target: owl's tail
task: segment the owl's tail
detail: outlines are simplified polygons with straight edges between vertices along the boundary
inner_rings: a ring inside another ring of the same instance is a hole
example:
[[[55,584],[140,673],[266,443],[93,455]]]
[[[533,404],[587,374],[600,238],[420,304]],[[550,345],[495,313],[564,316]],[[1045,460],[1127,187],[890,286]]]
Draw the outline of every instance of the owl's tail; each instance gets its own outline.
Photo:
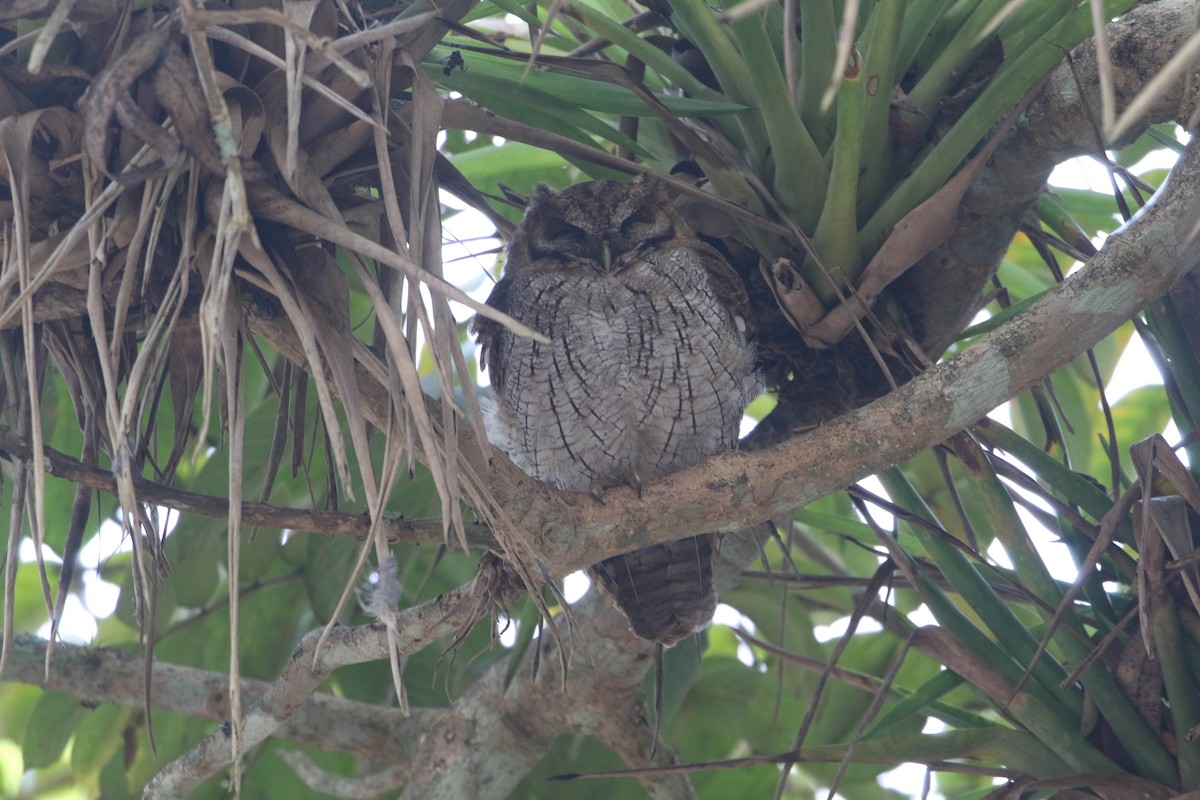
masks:
[[[713,582],[713,565],[718,547],[717,534],[704,534],[669,543],[656,545],[604,560],[590,569],[589,573],[595,583],[613,599],[627,618],[634,633],[643,638],[669,646],[708,625],[715,611],[717,598]]]

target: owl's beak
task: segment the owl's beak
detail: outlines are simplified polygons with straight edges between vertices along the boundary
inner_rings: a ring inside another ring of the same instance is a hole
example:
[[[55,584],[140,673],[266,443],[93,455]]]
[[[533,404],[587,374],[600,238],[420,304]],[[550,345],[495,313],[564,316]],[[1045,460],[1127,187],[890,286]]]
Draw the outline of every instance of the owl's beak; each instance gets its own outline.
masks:
[[[612,262],[612,251],[611,246],[608,240],[603,240],[601,244],[603,265],[605,272],[611,272]]]

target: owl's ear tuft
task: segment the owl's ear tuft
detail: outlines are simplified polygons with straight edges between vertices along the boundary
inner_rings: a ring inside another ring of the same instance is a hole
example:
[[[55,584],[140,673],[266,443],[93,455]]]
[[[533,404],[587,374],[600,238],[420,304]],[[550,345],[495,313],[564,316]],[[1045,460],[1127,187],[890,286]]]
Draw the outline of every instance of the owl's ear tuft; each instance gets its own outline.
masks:
[[[506,200],[523,213],[528,213],[529,209],[540,203],[545,202],[557,195],[558,191],[549,185],[539,182],[533,186],[528,197],[503,184],[498,185]]]
[[[558,191],[548,184],[539,182],[535,184],[531,191],[528,205],[531,206],[536,203],[543,202],[557,195]]]

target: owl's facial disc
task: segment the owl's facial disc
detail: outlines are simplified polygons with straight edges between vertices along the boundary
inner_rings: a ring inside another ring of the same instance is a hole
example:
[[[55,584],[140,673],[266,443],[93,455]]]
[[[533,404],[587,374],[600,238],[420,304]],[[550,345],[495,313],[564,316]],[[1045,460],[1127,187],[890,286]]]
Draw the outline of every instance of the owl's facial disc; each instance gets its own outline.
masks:
[[[545,260],[546,265],[564,259],[589,262],[596,271],[612,274],[640,261],[640,253],[686,233],[678,230],[679,220],[663,194],[644,182],[622,183],[607,181],[594,181],[569,187],[557,192],[541,184],[535,189],[513,252],[525,249],[526,257],[532,262]]]

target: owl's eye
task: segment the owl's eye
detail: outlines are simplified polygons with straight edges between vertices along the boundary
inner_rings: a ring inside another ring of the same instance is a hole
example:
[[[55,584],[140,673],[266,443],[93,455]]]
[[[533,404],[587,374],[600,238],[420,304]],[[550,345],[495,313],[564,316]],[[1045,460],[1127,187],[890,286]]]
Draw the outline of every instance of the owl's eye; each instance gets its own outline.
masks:
[[[586,242],[586,234],[578,227],[562,220],[554,220],[547,227],[545,231],[545,240],[559,246],[566,245],[578,245]]]
[[[621,236],[627,240],[639,239],[646,243],[657,241],[663,238],[667,238],[671,235],[670,226],[667,220],[656,213],[654,208],[643,206],[621,223],[620,230]]]

